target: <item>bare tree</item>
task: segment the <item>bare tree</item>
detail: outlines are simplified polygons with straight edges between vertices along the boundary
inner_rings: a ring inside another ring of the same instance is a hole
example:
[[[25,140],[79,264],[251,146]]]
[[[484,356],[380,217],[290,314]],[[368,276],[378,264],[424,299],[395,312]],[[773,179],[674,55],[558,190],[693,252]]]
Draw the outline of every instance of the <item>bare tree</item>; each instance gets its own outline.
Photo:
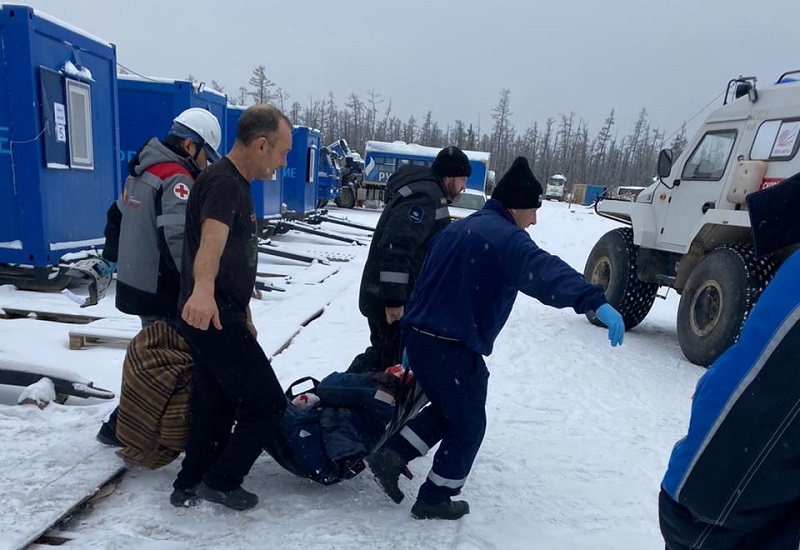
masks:
[[[290,94],[280,87],[277,88],[274,94],[274,98],[277,102],[277,106],[281,112],[285,112],[285,104],[288,100],[290,98]]]
[[[249,95],[247,89],[243,87],[239,87],[239,100],[238,104],[242,106],[246,106],[247,102],[247,99]]]
[[[290,118],[295,124],[299,123],[300,119],[300,115],[302,107],[299,102],[295,101],[292,105],[290,116]]]
[[[266,76],[266,70],[264,65],[258,65],[253,71],[249,83],[251,89],[248,93],[253,100],[255,104],[268,104],[275,98],[271,89],[276,85]]]
[[[373,89],[368,90],[368,102],[367,100],[368,107],[366,110],[366,127],[367,139],[372,139],[375,135],[378,106],[384,103],[380,95]]]
[[[238,103],[242,105],[250,98],[257,103],[275,102],[282,110],[288,106],[293,122],[319,129],[326,143],[344,137],[354,149],[361,150],[369,139],[392,141],[397,140],[437,147],[454,144],[464,149],[491,152],[491,168],[500,175],[508,169],[514,157],[522,155],[529,159],[535,174],[543,180],[558,171],[566,174],[571,183],[594,183],[611,187],[627,183],[647,182],[653,175],[657,150],[665,140],[663,133],[648,124],[646,111],[642,109],[631,134],[624,136],[615,134],[615,110],[611,109],[595,137],[591,140],[589,126],[573,112],[549,118],[541,126],[535,121],[519,133],[511,121],[510,89],[501,89],[499,101],[492,110],[492,130],[488,135],[481,132],[481,115],[474,124],[458,120],[441,125],[428,110],[419,120],[413,113],[405,121],[394,114],[391,98],[381,113],[384,101],[376,90],[370,88],[366,103],[354,92],[349,94],[342,109],[337,105],[333,92],[328,92],[327,99],[315,100],[309,94],[307,105],[303,106],[298,102],[288,103],[289,95],[266,77],[264,65],[253,70],[249,88],[239,87]],[[685,124],[669,145],[677,152],[686,147]],[[214,88],[220,88],[216,81],[211,81]],[[190,74],[189,80],[197,82]]]
[[[349,113],[352,118],[352,125],[350,134],[352,138],[353,143],[360,143],[363,135],[362,127],[364,119],[364,105],[359,98],[357,94],[351,93],[345,105],[349,109]]]
[[[675,157],[676,159],[686,147],[687,143],[686,128],[686,123],[684,122],[681,127],[679,131],[670,144],[669,148],[673,151]]]
[[[416,126],[417,120],[412,114],[404,126],[402,131],[403,139],[406,143],[411,143],[415,141],[416,131],[417,131]]]
[[[494,121],[494,125],[491,140],[492,144],[491,149],[491,153],[497,157],[500,164],[504,166],[507,162],[509,138],[510,118],[512,114],[510,107],[510,89],[503,89],[500,93],[500,98],[497,105],[494,107],[492,117]]]

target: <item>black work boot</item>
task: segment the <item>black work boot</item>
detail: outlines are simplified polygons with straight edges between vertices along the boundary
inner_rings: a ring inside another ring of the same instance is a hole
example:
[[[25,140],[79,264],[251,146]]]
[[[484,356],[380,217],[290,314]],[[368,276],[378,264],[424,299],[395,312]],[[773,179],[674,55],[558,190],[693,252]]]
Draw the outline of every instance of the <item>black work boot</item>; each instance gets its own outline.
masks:
[[[418,499],[411,509],[412,516],[416,519],[435,519],[456,520],[469,513],[470,510],[468,502],[463,500],[459,501],[453,501],[449,500],[438,504],[430,504]]]
[[[188,488],[175,488],[170,496],[170,503],[176,507],[192,507],[197,505],[201,500],[197,493],[197,486],[193,486]]]
[[[210,487],[202,481],[197,487],[197,495],[204,500],[216,503],[238,511],[243,511],[248,510],[256,506],[259,500],[257,495],[245,490],[241,486],[230,491],[223,491],[214,489]]]
[[[107,446],[120,447],[125,447],[117,438],[116,433],[116,421],[108,420],[110,421],[104,421],[101,426],[101,427],[96,436],[97,441]]]
[[[394,502],[399,504],[404,499],[404,493],[399,489],[398,482],[401,474],[411,480],[413,476],[397,452],[387,448],[383,448],[365,458],[376,480],[383,490]]]

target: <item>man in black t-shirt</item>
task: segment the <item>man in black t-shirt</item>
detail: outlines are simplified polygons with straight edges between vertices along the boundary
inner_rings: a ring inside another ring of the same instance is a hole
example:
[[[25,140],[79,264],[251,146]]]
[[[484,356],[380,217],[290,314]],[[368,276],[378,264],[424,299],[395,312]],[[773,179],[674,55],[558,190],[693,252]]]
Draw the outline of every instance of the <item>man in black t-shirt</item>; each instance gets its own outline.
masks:
[[[241,116],[234,145],[229,154],[202,173],[195,182],[187,207],[179,310],[181,314],[180,332],[190,345],[193,359],[190,431],[181,468],[175,481],[170,501],[174,506],[190,506],[204,499],[238,510],[247,510],[257,505],[258,497],[242,488],[241,483],[265,445],[276,435],[279,422],[286,405],[286,399],[268,360],[256,339],[257,333],[250,314],[249,300],[255,281],[257,261],[257,227],[249,183],[255,179],[270,180],[277,169],[286,165],[286,157],[292,145],[290,121],[275,107],[258,105],[246,110]]]

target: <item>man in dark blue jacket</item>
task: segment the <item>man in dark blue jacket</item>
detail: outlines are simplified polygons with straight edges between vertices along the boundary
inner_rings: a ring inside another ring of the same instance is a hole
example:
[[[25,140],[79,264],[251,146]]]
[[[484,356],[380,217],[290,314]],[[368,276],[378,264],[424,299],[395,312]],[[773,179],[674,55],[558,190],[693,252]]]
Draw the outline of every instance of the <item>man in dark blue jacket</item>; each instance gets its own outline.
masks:
[[[659,504],[660,523],[667,550],[796,550],[800,544],[800,360],[800,253],[795,252],[785,262],[761,295],[747,320],[737,342],[721,355],[698,382],[693,400],[688,434],[675,445],[662,483]]]
[[[482,210],[445,228],[433,241],[402,321],[403,337],[410,368],[431,403],[381,450],[367,460],[381,487],[397,503],[404,499],[397,482],[401,473],[408,475],[406,464],[441,441],[430,472],[411,511],[416,519],[458,519],[470,511],[466,501],[452,501],[451,497],[460,493],[481,444],[486,427],[485,404],[489,374],[482,356],[491,355],[494,341],[508,318],[518,292],[522,292],[552,307],[571,307],[578,313],[594,312],[609,328],[609,338],[613,346],[623,343],[624,325],[621,316],[606,302],[603,287],[587,283],[583,276],[560,259],[539,248],[531,239],[525,228],[536,223],[536,211],[541,205],[542,189],[524,157],[519,157],[500,181]]]

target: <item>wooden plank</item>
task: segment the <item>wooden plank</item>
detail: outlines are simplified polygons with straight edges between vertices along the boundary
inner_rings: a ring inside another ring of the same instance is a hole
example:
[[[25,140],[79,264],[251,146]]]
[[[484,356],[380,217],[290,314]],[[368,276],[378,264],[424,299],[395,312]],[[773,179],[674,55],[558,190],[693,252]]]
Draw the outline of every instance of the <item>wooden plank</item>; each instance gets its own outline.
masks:
[[[71,350],[80,350],[90,344],[98,344],[108,342],[129,342],[141,329],[141,323],[138,318],[110,317],[97,320],[83,326],[74,328],[69,331],[69,346]]]

